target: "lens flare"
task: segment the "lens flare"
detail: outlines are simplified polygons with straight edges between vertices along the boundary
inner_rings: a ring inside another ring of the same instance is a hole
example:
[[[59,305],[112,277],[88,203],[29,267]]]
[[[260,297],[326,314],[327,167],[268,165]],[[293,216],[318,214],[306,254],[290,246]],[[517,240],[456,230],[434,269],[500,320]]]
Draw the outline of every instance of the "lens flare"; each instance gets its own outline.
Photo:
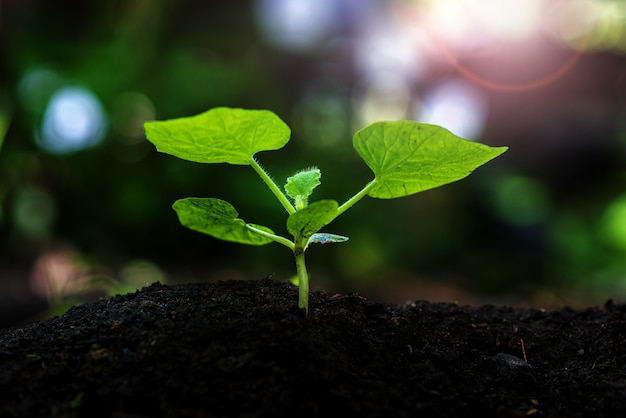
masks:
[[[488,89],[506,92],[519,92],[537,89],[550,85],[570,71],[580,58],[589,40],[589,30],[580,40],[576,48],[555,68],[540,76],[530,77],[528,81],[518,82],[497,81],[469,68],[464,63],[465,59],[498,49],[513,48],[517,45],[521,53],[529,53],[530,49],[546,47],[540,43],[547,38],[544,32],[555,23],[550,21],[548,10],[549,4],[541,0],[493,0],[478,2],[467,0],[442,0],[432,4],[422,21],[423,27],[427,32],[437,51],[458,74],[475,84]]]

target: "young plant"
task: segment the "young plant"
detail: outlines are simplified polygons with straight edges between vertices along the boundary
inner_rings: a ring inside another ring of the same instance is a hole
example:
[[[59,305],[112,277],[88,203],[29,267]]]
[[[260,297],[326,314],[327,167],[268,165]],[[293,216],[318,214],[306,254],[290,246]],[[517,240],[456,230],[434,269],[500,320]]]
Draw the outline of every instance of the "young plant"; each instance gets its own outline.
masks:
[[[283,192],[255,159],[257,152],[281,149],[290,140],[290,129],[278,116],[268,110],[252,110],[219,107],[209,110],[199,115],[163,121],[149,121],[144,124],[146,135],[159,151],[186,160],[202,163],[225,163],[251,166],[269,188],[287,212],[286,229],[293,238],[286,238],[261,225],[246,222],[239,218],[236,209],[226,201],[214,198],[187,198],[178,200],[172,205],[182,225],[191,229],[223,240],[252,245],[263,245],[274,242],[284,245],[294,253],[299,287],[298,307],[308,313],[309,280],[304,255],[309,245],[317,243],[334,243],[347,241],[348,237],[319,231],[366,196],[382,199],[398,198],[447,184],[465,178],[475,169],[506,151],[507,147],[491,147],[465,140],[438,126],[410,121],[376,122],[357,132],[353,138],[353,147],[373,173],[373,179],[340,206],[336,200],[321,200],[309,203],[309,197],[320,182],[321,172],[316,168],[305,169],[288,178]]]

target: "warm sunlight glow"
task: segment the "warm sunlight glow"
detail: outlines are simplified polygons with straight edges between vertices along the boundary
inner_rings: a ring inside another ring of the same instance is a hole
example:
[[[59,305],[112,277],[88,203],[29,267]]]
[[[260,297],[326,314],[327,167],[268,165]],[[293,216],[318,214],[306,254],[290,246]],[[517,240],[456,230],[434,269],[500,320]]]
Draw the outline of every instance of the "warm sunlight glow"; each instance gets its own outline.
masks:
[[[436,31],[448,42],[460,46],[471,46],[484,41],[507,41],[518,40],[534,33],[541,25],[542,0],[483,0],[479,2],[474,0],[432,0],[426,8],[430,29]]]
[[[519,92],[541,88],[558,80],[572,68],[579,58],[581,51],[571,48],[571,54],[556,62],[541,75],[532,71],[535,64],[550,62],[562,47],[563,41],[555,42],[545,34],[556,31],[574,32],[575,20],[572,28],[555,29],[557,17],[562,16],[561,3],[555,3],[544,0],[484,0],[479,2],[472,0],[433,0],[429,3],[420,5],[426,12],[415,14],[413,25],[418,26],[430,40],[430,53],[435,60],[439,59],[451,66],[461,75],[473,83],[487,89],[508,92]],[[499,62],[508,63],[513,59],[523,63],[529,67],[528,78],[524,79],[524,68],[515,68],[516,74],[506,74],[512,69],[505,66],[499,70],[493,65]],[[490,61],[491,77],[476,69],[483,58]],[[498,72],[497,77],[492,76],[495,68]],[[575,33],[567,36],[579,38]],[[581,34],[587,33],[583,27]]]

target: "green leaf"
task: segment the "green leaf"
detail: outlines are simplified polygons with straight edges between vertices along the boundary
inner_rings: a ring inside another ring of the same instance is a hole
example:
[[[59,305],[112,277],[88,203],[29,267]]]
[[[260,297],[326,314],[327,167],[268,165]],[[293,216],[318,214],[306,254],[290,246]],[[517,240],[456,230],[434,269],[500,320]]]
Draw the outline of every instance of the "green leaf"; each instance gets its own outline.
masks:
[[[301,209],[290,215],[287,221],[287,230],[295,237],[301,237],[308,238],[332,221],[336,217],[338,205],[336,201],[332,200],[319,200]]]
[[[357,152],[375,174],[377,182],[367,195],[375,198],[388,199],[405,196],[444,185],[465,178],[475,169],[506,151],[507,147],[492,147],[466,140],[439,126],[409,121],[395,121],[393,122],[377,122],[357,132],[353,139],[353,144]]]
[[[277,115],[267,110],[251,110],[221,107],[209,110],[199,115],[163,121],[150,121],[143,123],[147,139],[155,145],[158,151],[178,157],[185,160],[203,163],[225,163],[241,165],[250,165],[253,155],[261,151],[281,149],[289,140],[291,130]]]
[[[273,242],[271,239],[253,232],[246,228],[246,223],[241,219],[237,218],[238,214],[234,207],[226,201],[214,198],[186,198],[178,200],[173,204],[173,208],[177,213],[180,223],[184,226],[195,231],[207,234],[214,237],[222,240],[251,245],[264,245]],[[274,233],[268,228],[262,226],[250,224],[256,228],[272,234]]]
[[[321,184],[320,180],[321,174],[320,170],[317,168],[309,168],[311,169],[303,170],[288,178],[285,186],[285,190],[289,196],[296,201],[296,206],[300,208],[307,205],[308,196],[311,195],[314,188]],[[303,204],[298,205],[299,201]]]

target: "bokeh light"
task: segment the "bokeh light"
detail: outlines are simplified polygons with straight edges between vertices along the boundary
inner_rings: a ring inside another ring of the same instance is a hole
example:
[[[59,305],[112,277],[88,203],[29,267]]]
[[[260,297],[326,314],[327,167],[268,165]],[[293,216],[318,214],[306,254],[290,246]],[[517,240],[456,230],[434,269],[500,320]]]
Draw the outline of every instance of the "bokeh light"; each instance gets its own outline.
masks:
[[[608,205],[600,221],[599,231],[603,240],[612,247],[621,251],[626,255],[626,195],[622,195],[618,197]]]
[[[40,132],[37,138],[38,145],[46,151],[55,154],[63,154],[75,152],[92,147],[100,143],[106,132],[107,122],[105,113],[96,96],[84,87],[67,86],[61,88],[52,95],[45,111]]]
[[[434,87],[425,93],[418,119],[424,122],[442,126],[459,136],[471,140],[478,140],[483,132],[487,117],[488,106],[480,91],[472,85],[464,81],[456,80],[449,80]]]
[[[283,48],[289,51],[296,52],[306,51],[319,46],[323,40],[333,34],[339,22],[336,21],[336,6],[337,2],[312,0],[292,0],[288,1],[278,0],[256,0],[255,5],[256,18],[262,30],[263,36],[276,47]]]
[[[44,241],[50,238],[58,210],[54,197],[46,190],[39,188],[30,186],[19,189],[16,194],[13,204],[12,210],[13,214],[13,223],[15,227],[15,231],[19,236],[23,236],[34,241]]]
[[[28,70],[20,80],[17,86],[17,92],[18,98],[22,107],[34,115],[42,115],[50,99],[57,89],[63,85],[63,79],[59,74],[51,69],[44,67]]]
[[[511,225],[522,226],[530,226],[539,224],[547,221],[550,211],[550,203],[548,193],[542,183],[534,179],[518,176],[504,176],[497,181],[494,187],[494,202],[497,212],[502,219]]]
[[[386,71],[388,72],[381,71],[369,79],[360,86],[355,95],[354,101],[356,113],[359,117],[354,128],[359,129],[374,122],[382,120],[399,120],[409,118],[409,112],[412,100],[409,84],[404,79],[394,72]]]
[[[154,106],[152,102],[145,94],[129,91],[119,95],[114,104],[112,115],[112,128],[119,134],[123,141],[133,144],[145,140],[143,128],[143,123],[147,120],[154,120],[156,116]]]

